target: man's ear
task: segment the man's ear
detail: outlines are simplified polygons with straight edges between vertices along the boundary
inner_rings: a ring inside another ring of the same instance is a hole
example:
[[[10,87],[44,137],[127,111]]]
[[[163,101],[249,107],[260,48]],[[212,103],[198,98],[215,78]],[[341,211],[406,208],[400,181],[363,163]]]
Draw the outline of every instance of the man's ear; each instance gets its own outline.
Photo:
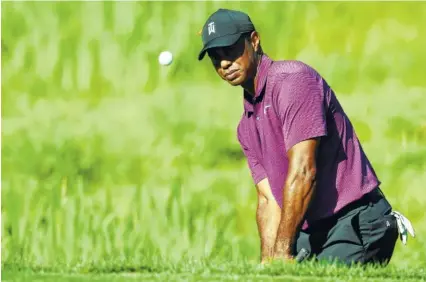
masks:
[[[251,40],[251,43],[255,52],[258,52],[260,44],[260,37],[257,31],[253,31],[250,36]]]

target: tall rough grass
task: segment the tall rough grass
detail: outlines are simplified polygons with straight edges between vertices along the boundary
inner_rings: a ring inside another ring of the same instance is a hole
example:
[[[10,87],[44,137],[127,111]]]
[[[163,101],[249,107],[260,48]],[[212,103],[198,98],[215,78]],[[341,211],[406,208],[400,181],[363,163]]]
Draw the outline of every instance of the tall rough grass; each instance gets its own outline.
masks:
[[[142,261],[148,258],[162,258],[175,262],[183,258],[233,260],[258,260],[259,248],[255,219],[256,195],[249,173],[236,139],[235,129],[242,111],[242,92],[223,83],[215,75],[209,61],[197,62],[201,41],[197,34],[209,14],[221,7],[240,9],[248,12],[260,32],[263,48],[273,59],[299,59],[315,67],[335,89],[383,183],[382,188],[393,205],[411,219],[419,236],[415,239],[410,238],[407,246],[398,245],[392,263],[400,265],[424,265],[426,242],[421,234],[425,233],[426,131],[425,30],[426,3],[277,2],[6,2],[2,7],[2,263],[18,262],[46,266],[53,265],[59,261],[71,266],[102,262],[106,259],[122,258]],[[166,49],[174,52],[175,62],[169,67],[160,67],[157,62],[159,52]]]

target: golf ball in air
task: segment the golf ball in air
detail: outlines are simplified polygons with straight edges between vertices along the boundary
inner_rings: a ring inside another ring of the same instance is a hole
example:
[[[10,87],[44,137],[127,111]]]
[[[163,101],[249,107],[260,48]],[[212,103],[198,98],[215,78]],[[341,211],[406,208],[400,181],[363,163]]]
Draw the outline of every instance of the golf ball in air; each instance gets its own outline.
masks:
[[[162,51],[164,52],[161,52],[158,59],[159,59],[159,63],[166,66],[171,64],[173,59],[173,56],[171,52],[167,51]]]

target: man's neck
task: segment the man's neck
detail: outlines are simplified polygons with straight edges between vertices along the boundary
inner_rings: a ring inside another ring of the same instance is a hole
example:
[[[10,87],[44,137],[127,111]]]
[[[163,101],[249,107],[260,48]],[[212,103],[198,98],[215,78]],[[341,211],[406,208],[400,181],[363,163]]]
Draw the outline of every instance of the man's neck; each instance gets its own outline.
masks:
[[[254,75],[249,79],[242,85],[243,89],[254,98],[256,95],[256,88],[258,76],[258,72],[257,72],[259,64],[261,63],[262,55],[259,55],[256,59],[254,71]]]
[[[255,86],[257,79],[257,75],[253,78],[251,78],[246,81],[242,86],[245,91],[253,98],[255,97],[256,90]]]

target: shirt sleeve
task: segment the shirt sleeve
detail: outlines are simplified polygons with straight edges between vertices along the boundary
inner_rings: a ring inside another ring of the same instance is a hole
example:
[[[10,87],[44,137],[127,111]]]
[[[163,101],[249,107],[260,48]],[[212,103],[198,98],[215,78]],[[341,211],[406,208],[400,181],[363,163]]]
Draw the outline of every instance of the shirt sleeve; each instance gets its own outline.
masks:
[[[266,171],[256,156],[254,151],[249,148],[246,135],[242,128],[241,123],[238,127],[237,134],[238,139],[243,152],[247,159],[248,166],[251,172],[252,177],[255,185],[257,185],[259,182],[267,177]]]
[[[327,135],[326,113],[323,87],[321,78],[312,72],[290,74],[283,82],[280,88],[279,94],[276,100],[277,111],[279,115],[281,122],[285,145],[287,153],[295,144],[313,138]]]

